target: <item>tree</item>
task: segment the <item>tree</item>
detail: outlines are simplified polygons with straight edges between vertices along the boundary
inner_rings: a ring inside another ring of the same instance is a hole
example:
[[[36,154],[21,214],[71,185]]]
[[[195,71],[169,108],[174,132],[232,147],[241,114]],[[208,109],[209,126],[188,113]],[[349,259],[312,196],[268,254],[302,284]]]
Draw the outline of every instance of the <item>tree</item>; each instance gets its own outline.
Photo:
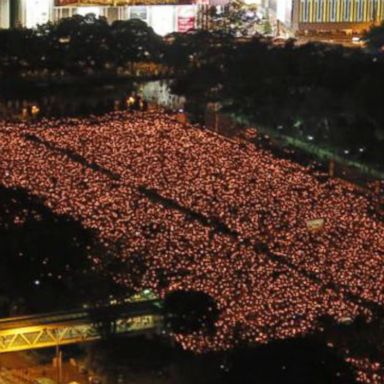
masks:
[[[44,39],[47,49],[47,59],[52,69],[64,69],[74,74],[83,73],[89,70],[100,70],[105,69],[106,65],[111,59],[111,52],[110,48],[111,40],[110,28],[105,18],[101,17],[97,18],[92,13],[85,16],[77,15],[70,18],[65,18],[60,20],[54,24],[50,23],[47,25],[40,27],[40,32]]]
[[[113,47],[110,48],[115,52],[118,65],[125,65],[129,62],[144,61],[160,61],[163,54],[163,43],[162,38],[155,33],[152,28],[147,25],[144,21],[137,19],[131,19],[126,21],[116,21],[112,24],[111,29],[113,40]]]
[[[28,29],[14,29],[12,30],[0,30],[0,69],[2,70],[4,77],[11,76],[18,76],[21,72],[30,68],[38,68],[40,59],[42,55],[42,48],[38,43],[38,39],[36,31]]]
[[[203,292],[193,291],[181,291],[174,291],[166,295],[163,308],[166,326],[174,332],[179,333],[187,334],[199,331],[211,333],[215,330],[215,323],[218,317],[219,313],[216,303],[209,295]]]
[[[368,47],[369,48],[375,51],[379,51],[383,52],[384,50],[384,21],[378,26],[373,26],[364,34],[363,39],[366,43]]]
[[[58,71],[73,75],[92,74],[98,72],[115,72],[119,66],[125,67],[132,62],[162,62],[164,54],[164,43],[161,37],[155,34],[152,28],[142,21],[137,19],[125,21],[117,21],[110,25],[105,17],[97,17],[93,14],[88,14],[84,16],[76,15],[70,18],[61,19],[56,23],[49,22],[34,29],[15,29],[0,31],[0,71],[5,75],[15,77],[27,71],[47,69],[50,73]]]

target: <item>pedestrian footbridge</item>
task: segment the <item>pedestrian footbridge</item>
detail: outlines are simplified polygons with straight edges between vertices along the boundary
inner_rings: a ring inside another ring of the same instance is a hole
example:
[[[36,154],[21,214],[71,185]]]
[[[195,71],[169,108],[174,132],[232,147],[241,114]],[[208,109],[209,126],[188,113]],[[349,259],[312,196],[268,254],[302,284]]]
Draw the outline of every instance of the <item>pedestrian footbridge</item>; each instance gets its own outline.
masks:
[[[122,302],[96,307],[50,313],[0,319],[0,353],[19,351],[47,347],[57,347],[63,345],[87,342],[116,335],[127,334],[144,334],[161,332],[162,323],[161,302],[158,298],[141,295],[136,295],[131,298],[127,299]]]

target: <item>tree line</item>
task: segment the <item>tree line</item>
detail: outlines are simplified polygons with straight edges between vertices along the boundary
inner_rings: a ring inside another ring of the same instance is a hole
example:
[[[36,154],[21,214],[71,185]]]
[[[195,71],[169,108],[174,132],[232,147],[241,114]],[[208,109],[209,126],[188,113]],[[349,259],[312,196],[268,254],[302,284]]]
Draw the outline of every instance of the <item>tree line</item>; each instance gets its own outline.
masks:
[[[97,73],[117,74],[122,69],[132,67],[136,63],[156,63],[170,69],[170,73],[174,80],[173,92],[187,96],[187,111],[202,115],[208,102],[218,102],[223,111],[233,114],[238,118],[312,144],[325,147],[344,156],[382,168],[384,163],[384,110],[381,103],[384,98],[384,24],[374,27],[364,35],[367,49],[312,43],[301,45],[290,39],[283,45],[275,45],[272,39],[259,35],[247,40],[238,39],[228,30],[196,30],[185,33],[174,33],[162,38],[141,20],[135,19],[108,24],[107,19],[90,14],[85,16],[78,15],[40,26],[36,29],[22,29],[0,30],[0,78],[24,78],[31,70],[43,74],[56,74],[78,76]]]
[[[153,30],[138,18],[125,21],[116,21],[110,25],[104,17],[97,18],[92,13],[85,16],[77,15],[70,18],[64,18],[55,23],[50,22],[33,29],[20,28],[4,30],[0,30],[0,72],[3,77],[16,76],[24,76],[29,71],[39,71],[43,73],[61,72],[72,75],[81,75],[96,72],[115,72],[119,68],[125,68],[132,62],[158,62],[162,60],[164,53],[164,43],[161,37],[155,34]]]
[[[384,99],[384,62],[382,53],[369,44],[370,51],[354,48],[316,43],[300,44],[290,39],[283,45],[275,45],[271,39],[259,35],[250,40],[236,43],[227,38],[222,38],[216,35],[214,43],[199,49],[193,54],[198,56],[198,61],[189,65],[187,69],[178,75],[173,85],[173,92],[187,96],[189,101],[186,110],[203,113],[207,103],[218,103],[224,113],[232,114],[237,119],[251,125],[267,128],[281,134],[298,139],[305,143],[322,147],[355,161],[366,163],[382,169],[384,162],[384,111],[381,104]],[[377,34],[375,28],[372,33]]]

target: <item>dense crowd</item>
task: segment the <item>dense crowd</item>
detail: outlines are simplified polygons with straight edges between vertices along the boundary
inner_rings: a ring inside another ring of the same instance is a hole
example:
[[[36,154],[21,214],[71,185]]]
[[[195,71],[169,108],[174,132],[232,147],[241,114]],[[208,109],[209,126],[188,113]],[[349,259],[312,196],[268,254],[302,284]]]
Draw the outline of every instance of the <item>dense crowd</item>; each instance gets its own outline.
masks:
[[[149,287],[162,294],[177,289],[203,290],[216,300],[221,311],[216,334],[212,336],[200,335],[176,336],[185,347],[198,351],[229,348],[242,340],[259,342],[305,334],[317,327],[319,317],[329,315],[340,322],[362,315],[372,319],[384,300],[384,224],[376,218],[370,197],[337,180],[324,180],[312,170],[247,144],[234,142],[191,126],[181,124],[159,111],[130,113],[116,112],[102,117],[82,119],[43,120],[36,123],[0,124],[0,179],[3,186],[24,188],[33,194],[44,198],[45,204],[57,213],[71,215],[87,228],[96,230],[104,245],[116,246],[117,258],[125,260],[127,269],[114,271],[114,281],[136,288]],[[323,224],[315,232],[310,223],[317,220]],[[103,261],[95,257],[95,265]],[[376,382],[366,377],[365,382]]]

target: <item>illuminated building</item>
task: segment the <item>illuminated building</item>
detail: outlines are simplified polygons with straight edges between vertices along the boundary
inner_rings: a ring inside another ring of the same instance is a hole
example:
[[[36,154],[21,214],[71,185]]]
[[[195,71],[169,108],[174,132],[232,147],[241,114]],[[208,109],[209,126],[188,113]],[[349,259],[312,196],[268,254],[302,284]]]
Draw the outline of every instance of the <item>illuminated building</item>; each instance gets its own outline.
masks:
[[[312,31],[343,30],[357,31],[369,28],[370,25],[379,23],[384,20],[384,0],[278,0],[277,5],[277,17],[282,23],[296,31]]]
[[[31,28],[49,21],[56,21],[62,18],[69,17],[77,14],[84,15],[90,13],[100,16],[106,17],[109,22],[117,20],[127,20],[133,18],[137,18],[143,20],[154,29],[156,33],[163,35],[176,31],[183,32],[196,27],[198,22],[198,10],[199,4],[193,0],[84,0],[80,1],[72,0],[0,0],[0,27],[5,28],[9,26],[24,26]]]
[[[163,35],[176,31],[183,32],[201,25],[199,8],[208,5],[215,5],[224,6],[228,0],[79,0],[0,0],[0,28],[5,28],[19,26],[34,27],[49,21],[55,21],[78,14],[84,15],[90,13],[105,17],[109,22],[138,18],[144,21],[154,29],[156,33]],[[245,0],[245,2],[259,5],[264,8],[269,8],[272,19],[276,19],[283,25],[293,31],[365,30],[372,24],[384,20],[384,0]]]
[[[8,28],[10,23],[10,9],[9,0],[0,0],[0,28]]]

